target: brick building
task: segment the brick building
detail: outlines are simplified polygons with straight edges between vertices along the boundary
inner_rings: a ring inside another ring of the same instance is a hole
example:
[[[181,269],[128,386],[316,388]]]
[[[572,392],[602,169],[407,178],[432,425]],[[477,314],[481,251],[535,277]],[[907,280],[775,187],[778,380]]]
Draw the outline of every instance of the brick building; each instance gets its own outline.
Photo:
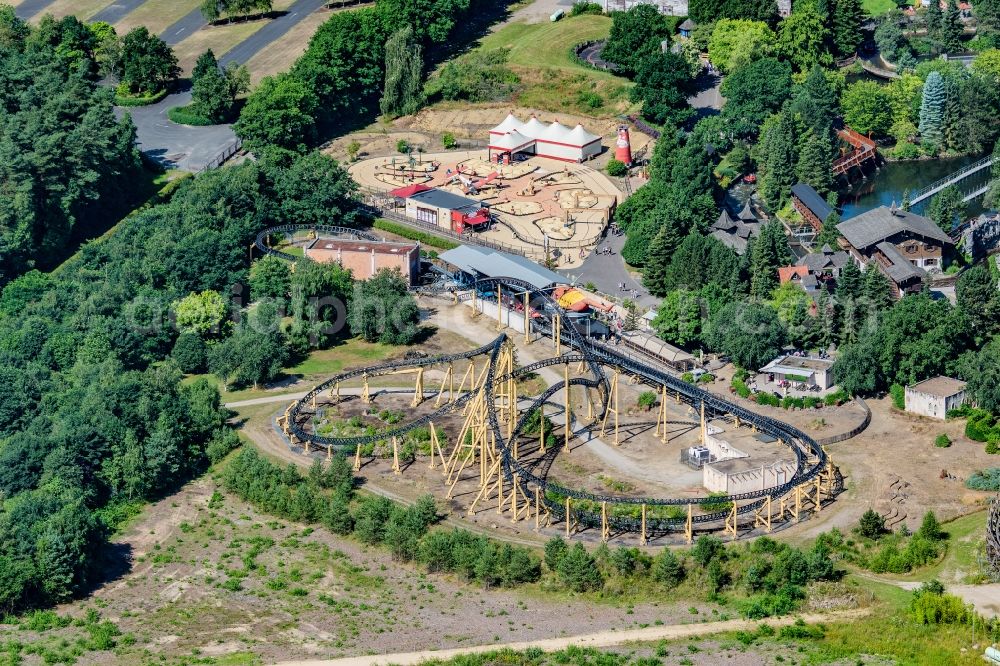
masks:
[[[362,280],[370,278],[382,268],[398,269],[410,285],[414,284],[419,274],[419,245],[393,242],[378,242],[336,239],[316,239],[305,248],[304,253],[307,258],[322,263],[338,263],[345,268],[350,270],[355,278]]]

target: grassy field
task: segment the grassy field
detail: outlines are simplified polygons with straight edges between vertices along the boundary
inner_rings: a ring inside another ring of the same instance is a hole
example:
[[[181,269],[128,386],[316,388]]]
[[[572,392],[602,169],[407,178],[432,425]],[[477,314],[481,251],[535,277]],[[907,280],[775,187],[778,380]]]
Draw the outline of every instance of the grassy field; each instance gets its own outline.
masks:
[[[199,6],[199,0],[148,0],[118,22],[115,26],[118,33],[122,34],[138,26],[146,26],[151,33],[158,34]]]
[[[566,19],[554,23],[548,22],[535,24],[515,23],[506,26],[482,39],[479,48],[483,50],[502,48],[510,49],[510,65],[522,77],[523,89],[516,97],[520,105],[555,111],[565,111],[594,116],[613,116],[624,112],[630,105],[626,95],[631,83],[620,77],[584,66],[575,59],[571,49],[579,43],[608,37],[612,19],[603,16],[585,15]]]
[[[86,20],[90,18],[99,11],[110,4],[112,0],[56,0],[50,5],[34,17],[36,21],[46,14],[51,14],[58,19],[71,14],[78,16],[77,17],[82,20]]]
[[[896,3],[892,0],[863,0],[862,3],[863,10],[870,15],[875,16],[885,13],[897,7]]]

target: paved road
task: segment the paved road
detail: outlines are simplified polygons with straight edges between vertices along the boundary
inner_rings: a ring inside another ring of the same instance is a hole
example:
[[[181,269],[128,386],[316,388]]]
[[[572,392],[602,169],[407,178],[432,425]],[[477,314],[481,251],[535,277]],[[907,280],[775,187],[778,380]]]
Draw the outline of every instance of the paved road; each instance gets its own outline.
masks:
[[[616,65],[607,61],[602,58],[602,53],[605,42],[601,41],[593,44],[583,49],[579,54],[580,58],[591,65],[599,69],[613,71],[616,69]]]
[[[594,283],[599,291],[611,295],[632,298],[631,294],[621,291],[619,285],[624,282],[628,290],[637,290],[640,295],[637,301],[642,309],[658,305],[659,299],[651,295],[640,283],[629,275],[619,253],[625,242],[625,236],[614,236],[609,233],[607,238],[599,244],[598,248],[610,246],[614,254],[604,255],[593,252],[586,258],[581,266],[575,269],[557,271],[570,277],[579,284]]]
[[[17,17],[26,20],[34,16],[50,5],[55,0],[26,0],[14,9]]]
[[[155,105],[131,108],[120,113],[129,112],[136,126],[139,148],[150,158],[166,168],[175,168],[185,171],[197,172],[213,161],[218,155],[236,143],[237,139],[230,125],[220,125],[204,127],[193,127],[175,124],[167,118],[167,110],[172,107],[189,104],[191,100],[190,92],[171,94]]]
[[[128,110],[136,124],[139,147],[152,159],[165,167],[197,172],[209,164],[219,155],[235,144],[237,140],[231,126],[190,127],[176,124],[169,120],[166,114],[169,108],[190,103],[190,91],[170,95],[158,104],[147,107],[136,107]],[[286,33],[299,22],[324,5],[324,0],[299,0],[283,15],[270,21],[252,35],[219,58],[221,64],[235,63],[244,64],[251,58]],[[191,13],[167,29],[161,36],[169,43],[176,43],[206,24],[199,11]]]
[[[565,649],[571,646],[601,648],[635,642],[649,642],[663,640],[677,640],[741,630],[751,630],[762,624],[777,627],[792,625],[800,618],[809,623],[851,621],[867,616],[872,610],[865,608],[819,614],[792,615],[760,621],[739,619],[716,622],[667,625],[617,631],[611,630],[588,634],[531,641],[500,643],[440,650],[353,657],[325,660],[304,660],[280,662],[275,666],[378,666],[387,664],[414,665],[423,663],[430,659],[443,660],[467,654],[481,654],[505,649],[520,651],[535,648],[548,652]]]
[[[118,0],[104,8],[88,20],[92,22],[104,21],[110,24],[115,24],[136,8],[143,4],[147,0]]]
[[[201,12],[201,8],[196,8],[167,28],[159,35],[168,45],[173,46],[200,29],[207,24]]]
[[[243,65],[259,52],[282,36],[302,20],[325,4],[325,0],[299,0],[288,8],[285,14],[269,21],[263,27],[243,41],[235,46],[219,58],[220,64],[225,65],[234,62]]]
[[[710,73],[704,72],[697,77],[695,83],[699,91],[687,100],[696,111],[699,118],[718,113],[722,108],[724,101],[720,91],[722,78],[717,72]]]

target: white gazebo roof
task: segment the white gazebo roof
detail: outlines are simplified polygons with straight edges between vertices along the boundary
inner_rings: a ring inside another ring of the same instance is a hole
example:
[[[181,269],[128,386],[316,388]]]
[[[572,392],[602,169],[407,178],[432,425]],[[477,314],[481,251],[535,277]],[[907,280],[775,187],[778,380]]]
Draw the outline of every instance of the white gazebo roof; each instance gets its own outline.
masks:
[[[512,131],[522,131],[526,124],[511,113],[498,125],[489,131],[492,134],[506,134]]]
[[[537,138],[544,141],[563,143],[571,143],[571,139],[572,131],[567,127],[556,121],[547,127]]]
[[[584,146],[600,140],[600,136],[588,132],[581,124],[577,124],[575,128],[570,133],[568,142],[576,146]]]
[[[501,136],[491,138],[490,145],[491,148],[498,148],[508,150],[516,150],[534,142],[534,140],[522,134],[516,130],[513,130]]]

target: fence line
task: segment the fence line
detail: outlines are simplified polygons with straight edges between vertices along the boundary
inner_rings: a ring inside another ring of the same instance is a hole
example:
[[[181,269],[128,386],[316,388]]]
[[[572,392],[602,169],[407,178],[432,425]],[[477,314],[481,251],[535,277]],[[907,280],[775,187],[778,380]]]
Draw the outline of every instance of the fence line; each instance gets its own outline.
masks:
[[[237,137],[233,143],[218,154],[209,162],[200,169],[197,173],[202,173],[211,169],[218,168],[241,150],[243,143],[241,138]]]

